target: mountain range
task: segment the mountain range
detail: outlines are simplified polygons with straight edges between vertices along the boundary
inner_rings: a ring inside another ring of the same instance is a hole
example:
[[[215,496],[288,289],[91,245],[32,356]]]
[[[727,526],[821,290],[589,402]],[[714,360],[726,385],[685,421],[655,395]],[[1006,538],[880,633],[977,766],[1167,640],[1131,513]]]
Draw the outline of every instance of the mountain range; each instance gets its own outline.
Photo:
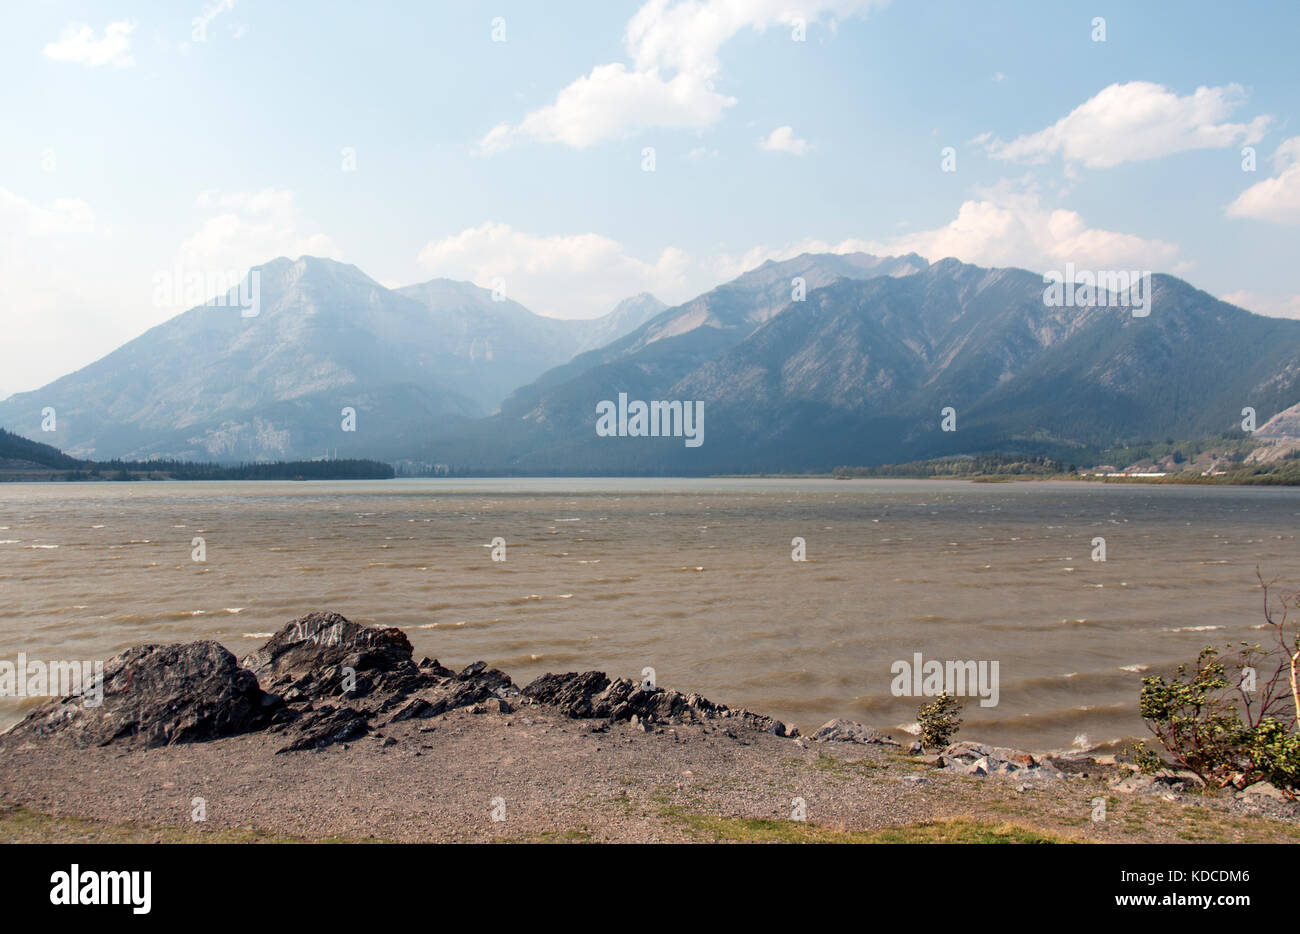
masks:
[[[1208,437],[1238,428],[1243,407],[1254,407],[1260,424],[1300,401],[1300,321],[1260,317],[1166,275],[1152,276],[1148,316],[1114,304],[1055,307],[1045,303],[1043,277],[1021,269],[986,269],[948,259],[932,264],[918,256],[808,254],[767,264],[671,309],[647,295],[636,296],[594,322],[544,318],[471,284],[442,279],[390,291],[351,266],[307,257],[271,261],[261,268],[261,313],[253,319],[214,305],[189,310],[75,374],[0,403],[0,426],[37,438],[42,406],[57,407],[57,446],[81,457],[190,457],[230,461],[319,456],[324,450],[484,473],[683,474],[820,470],[997,450],[1044,454],[1082,464],[1106,446],[1143,439]],[[679,437],[600,437],[595,430],[597,405],[624,395],[628,400],[702,402],[705,443],[691,448]],[[355,408],[356,432],[341,430],[340,411]]]
[[[33,392],[17,394],[0,403],[0,424],[22,435],[51,442],[75,457],[142,459],[158,457],[228,462],[299,459],[323,456],[397,458],[422,443],[431,429],[442,429],[492,412],[509,391],[586,349],[633,329],[665,306],[648,293],[626,300],[604,317],[591,320],[561,320],[540,316],[471,283],[440,279],[396,290],[387,289],[351,265],[304,256],[296,261],[280,258],[257,268],[258,314],[246,318],[234,300],[197,306],[155,327],[96,362]],[[55,409],[54,432],[41,432],[45,407]],[[354,431],[345,431],[345,407],[355,411]],[[253,294],[246,279],[243,295]]]

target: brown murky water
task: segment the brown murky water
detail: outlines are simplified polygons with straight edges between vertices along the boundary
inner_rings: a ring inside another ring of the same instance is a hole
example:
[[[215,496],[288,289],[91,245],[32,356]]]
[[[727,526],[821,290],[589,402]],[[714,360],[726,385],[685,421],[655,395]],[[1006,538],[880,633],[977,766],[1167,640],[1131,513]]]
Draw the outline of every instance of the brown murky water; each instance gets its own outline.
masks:
[[[1296,537],[1300,490],[1042,483],[986,484],[915,481],[707,480],[424,480],[357,483],[0,484],[0,658],[101,659],[131,644],[213,638],[242,656],[291,618],[313,609],[334,609],[357,621],[406,629],[417,651],[454,666],[482,658],[524,681],[542,672],[595,668],[636,679],[650,666],[663,686],[691,690],[812,728],[837,715],[888,728],[912,723],[919,699],[891,695],[891,665],[920,651],[925,659],[998,661],[1001,693],[996,708],[967,703],[965,735],[1036,748],[1105,743],[1144,733],[1135,709],[1142,671],[1191,659],[1202,645],[1262,637],[1255,569],[1300,585]],[[0,727],[13,722],[32,701],[0,699]],[[807,539],[807,562],[791,561],[791,539]],[[1107,562],[1090,560],[1096,536],[1106,538]],[[506,539],[506,561],[493,562],[489,542]],[[195,536],[206,541],[206,563],[191,560]]]

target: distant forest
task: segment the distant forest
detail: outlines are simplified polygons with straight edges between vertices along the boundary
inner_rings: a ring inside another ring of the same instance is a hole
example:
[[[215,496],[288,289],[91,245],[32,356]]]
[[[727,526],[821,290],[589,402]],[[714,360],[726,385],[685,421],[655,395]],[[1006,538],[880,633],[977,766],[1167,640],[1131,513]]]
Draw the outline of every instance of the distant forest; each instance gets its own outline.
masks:
[[[392,479],[396,474],[391,464],[361,459],[305,461],[245,464],[233,466],[172,460],[126,461],[116,459],[104,462],[76,459],[49,445],[33,441],[0,428],[0,480],[34,480],[49,479],[71,481],[104,480],[117,481],[159,479],[182,480],[295,480]]]

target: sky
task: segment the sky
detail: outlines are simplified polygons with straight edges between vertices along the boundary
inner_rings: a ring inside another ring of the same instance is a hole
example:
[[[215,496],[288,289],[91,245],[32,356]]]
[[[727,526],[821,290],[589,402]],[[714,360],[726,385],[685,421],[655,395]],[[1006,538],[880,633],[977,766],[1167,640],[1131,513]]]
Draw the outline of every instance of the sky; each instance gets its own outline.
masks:
[[[765,261],[812,251],[906,253],[1037,271],[1135,269],[1170,273],[1258,313],[1300,318],[1300,71],[1294,60],[1300,5],[1292,2],[988,2],[929,0],[652,0],[648,2],[293,2],[152,0],[34,1],[9,7],[0,36],[0,396],[37,388],[96,359],[195,303],[180,282],[202,281],[221,292],[250,267],[280,256],[320,255],[351,263],[388,287],[445,277],[495,285],[540,315],[592,318],[641,290],[680,303]]]

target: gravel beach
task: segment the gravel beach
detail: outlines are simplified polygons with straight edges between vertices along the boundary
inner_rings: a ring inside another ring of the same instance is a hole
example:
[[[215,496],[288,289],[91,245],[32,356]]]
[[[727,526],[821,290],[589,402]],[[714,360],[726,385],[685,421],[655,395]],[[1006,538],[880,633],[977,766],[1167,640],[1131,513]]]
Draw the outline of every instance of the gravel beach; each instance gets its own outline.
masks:
[[[104,705],[68,728],[67,701],[52,701],[0,738],[0,841],[257,841],[306,840],[440,842],[931,841],[1296,842],[1300,833],[1294,802],[1185,788],[1115,788],[1128,772],[1106,760],[1036,758],[1033,771],[976,775],[956,760],[916,756],[870,730],[829,730],[827,739],[779,734],[793,728],[697,698],[593,676],[517,689],[504,674],[477,665],[456,674],[434,662],[402,660],[399,630],[365,630],[389,635],[397,649],[357,654],[353,643],[326,649],[320,633],[344,631],[342,617],[316,614],[285,626],[278,650],[247,658],[234,671],[246,692],[248,667],[262,665],[263,706],[275,713],[231,735],[202,736],[204,730],[233,729],[205,697],[200,715],[149,694],[147,666],[137,654],[119,676],[110,671]],[[141,698],[157,700],[170,721],[152,733],[142,727],[103,744],[85,741],[89,731],[127,710],[143,724],[152,714]],[[339,660],[360,664],[366,697],[345,707],[329,679]],[[678,713],[627,715],[629,705]],[[628,697],[604,717],[603,702]]]

